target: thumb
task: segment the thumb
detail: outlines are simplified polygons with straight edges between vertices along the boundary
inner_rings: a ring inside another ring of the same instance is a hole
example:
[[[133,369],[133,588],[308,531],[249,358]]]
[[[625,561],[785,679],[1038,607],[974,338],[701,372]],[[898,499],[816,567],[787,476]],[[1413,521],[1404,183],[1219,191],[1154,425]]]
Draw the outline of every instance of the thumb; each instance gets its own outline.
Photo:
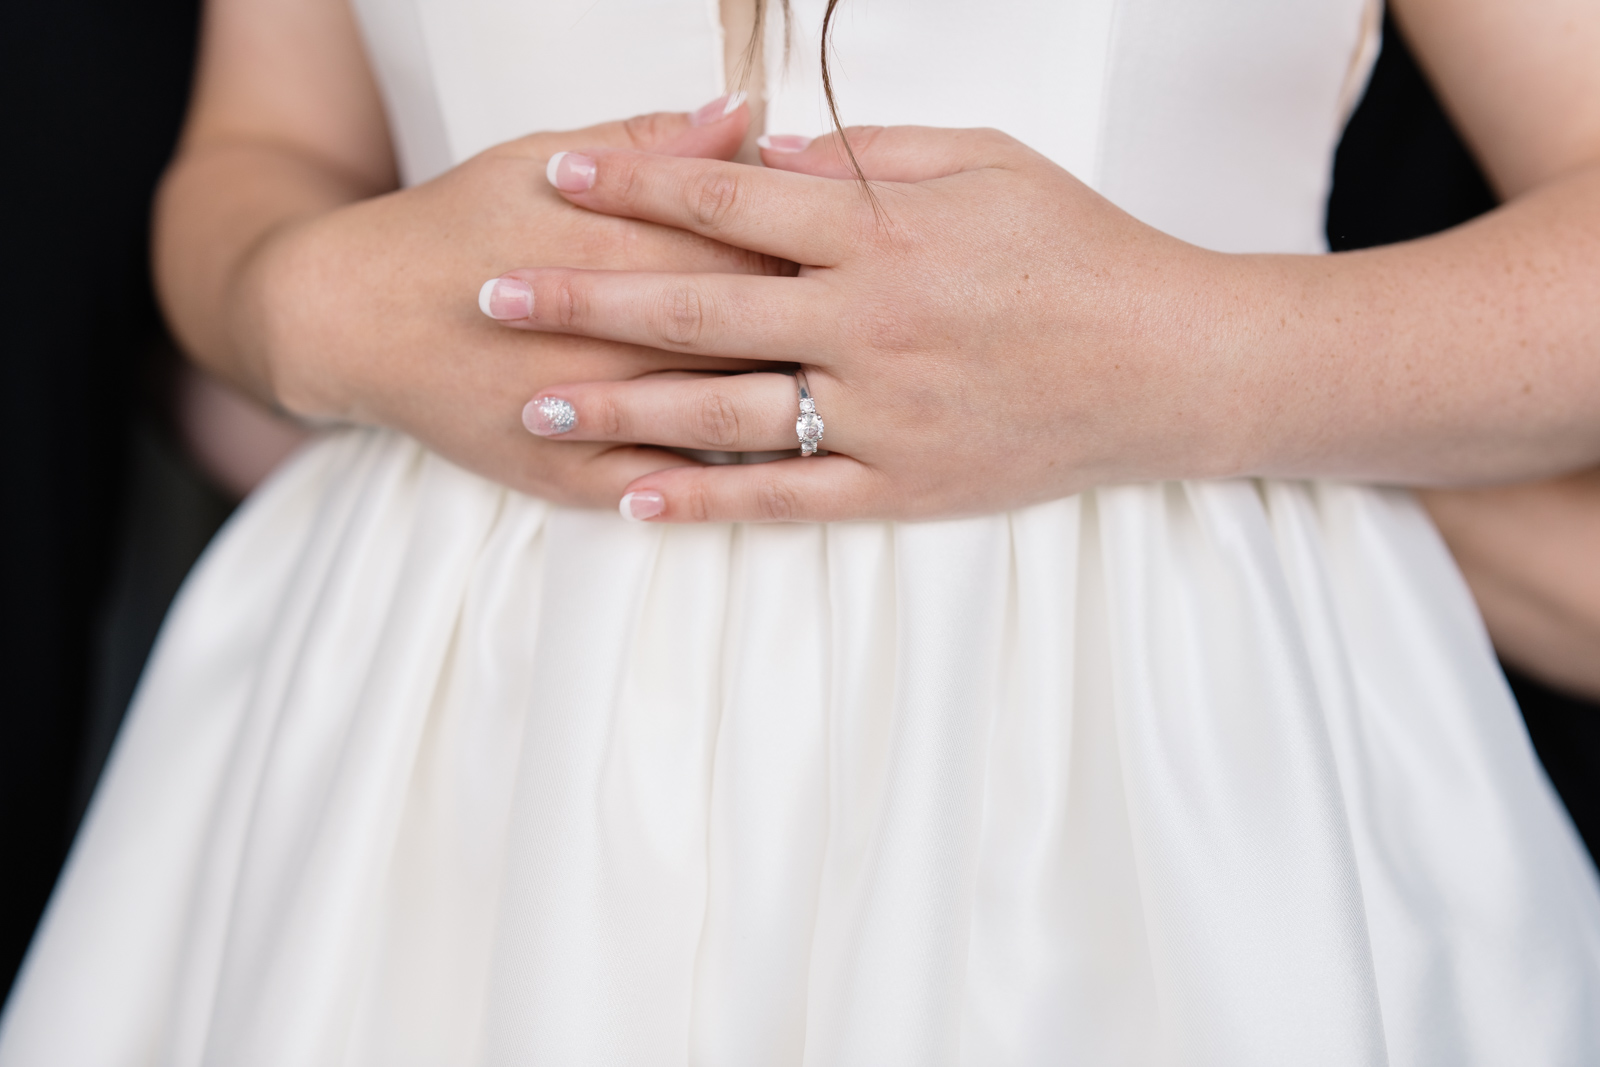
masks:
[[[765,135],[757,141],[766,167],[831,178],[852,179],[859,177],[851,162],[852,155],[861,168],[860,176],[872,181],[917,182],[1004,163],[1021,146],[1013,138],[992,129],[952,129],[910,126],[861,126],[809,140],[792,135]]]
[[[749,128],[751,117],[745,93],[724,94],[693,112],[658,112],[572,131],[537,135],[545,155],[564,149],[599,148],[621,148],[674,156],[729,160],[737,153]]]

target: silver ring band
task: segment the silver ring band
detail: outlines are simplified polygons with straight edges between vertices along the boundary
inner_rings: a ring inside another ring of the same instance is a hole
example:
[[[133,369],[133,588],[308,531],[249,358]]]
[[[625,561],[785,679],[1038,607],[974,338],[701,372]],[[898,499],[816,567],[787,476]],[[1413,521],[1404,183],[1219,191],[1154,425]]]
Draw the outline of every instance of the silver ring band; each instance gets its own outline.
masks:
[[[796,370],[795,375],[799,391],[799,413],[796,423],[796,430],[801,457],[817,454],[823,438],[824,426],[822,418],[816,411],[815,402],[810,393],[804,372]]]

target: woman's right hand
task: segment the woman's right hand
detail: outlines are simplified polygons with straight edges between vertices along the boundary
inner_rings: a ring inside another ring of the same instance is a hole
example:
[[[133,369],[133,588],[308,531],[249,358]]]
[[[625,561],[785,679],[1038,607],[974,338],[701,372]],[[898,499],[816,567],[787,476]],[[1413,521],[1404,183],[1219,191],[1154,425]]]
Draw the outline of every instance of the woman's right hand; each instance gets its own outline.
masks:
[[[261,400],[311,418],[357,420],[396,427],[462,465],[510,486],[561,502],[611,507],[630,477],[688,460],[666,451],[600,445],[584,451],[536,439],[517,420],[525,399],[547,385],[578,379],[617,379],[670,368],[730,366],[618,344],[504,331],[477,311],[481,283],[514,265],[564,263],[648,270],[775,272],[782,265],[657,225],[600,217],[560,201],[543,177],[550,155],[579,143],[629,146],[663,153],[733,158],[750,124],[749,109],[714,106],[691,115],[657,114],[568,134],[536,134],[497,146],[427,183],[400,192],[383,101],[348,0],[206,0],[193,95],[177,153],[158,190],[153,230],[155,280],[167,318],[184,349],[204,369]],[[94,275],[87,270],[81,284],[92,296]]]
[[[783,263],[671,228],[583,211],[557,197],[544,176],[549,157],[565,148],[603,143],[684,155],[729,158],[736,152],[750,122],[744,106],[724,115],[722,100],[692,115],[661,113],[570,133],[536,134],[497,146],[422,185],[341,207],[274,232],[244,260],[228,300],[228,325],[243,358],[260,369],[278,403],[303,417],[381,424],[409,433],[441,454],[498,482],[563,503],[611,507],[628,481],[650,471],[693,462],[675,454],[648,448],[597,444],[579,449],[534,438],[517,419],[525,398],[557,382],[625,378],[671,369],[737,369],[744,364],[673,354],[619,343],[503,330],[479,313],[479,286],[513,266],[552,264],[616,269],[777,273]]]

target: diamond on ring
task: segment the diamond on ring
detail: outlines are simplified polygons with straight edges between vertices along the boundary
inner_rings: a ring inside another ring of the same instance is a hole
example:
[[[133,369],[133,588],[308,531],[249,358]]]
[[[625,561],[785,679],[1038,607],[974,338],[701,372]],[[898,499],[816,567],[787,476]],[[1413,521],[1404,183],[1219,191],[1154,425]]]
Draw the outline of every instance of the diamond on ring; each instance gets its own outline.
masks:
[[[811,396],[803,373],[797,372],[796,377],[800,392],[799,413],[796,423],[796,430],[801,456],[814,455],[818,450],[824,435],[824,422],[816,410],[815,401]]]

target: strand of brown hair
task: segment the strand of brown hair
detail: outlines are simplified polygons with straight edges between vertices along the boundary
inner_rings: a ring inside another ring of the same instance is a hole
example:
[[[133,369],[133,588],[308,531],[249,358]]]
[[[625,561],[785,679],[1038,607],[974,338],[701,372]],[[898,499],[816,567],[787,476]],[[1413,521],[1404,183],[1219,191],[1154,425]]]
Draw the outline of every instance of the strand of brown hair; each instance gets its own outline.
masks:
[[[833,86],[829,53],[833,20],[840,0],[827,0],[822,25],[820,55],[822,85],[831,120],[852,171],[877,208],[876,198],[872,193],[862,168],[844,132]],[[751,37],[741,58],[738,81],[742,87],[753,69],[757,51],[763,41],[767,6],[766,0],[757,0]],[[790,0],[778,0],[784,19],[784,62],[786,66],[789,57],[791,14]]]
[[[859,162],[845,134],[836,101],[831,75],[829,58],[832,22],[840,0],[828,0],[822,24],[821,41],[821,75],[823,88],[831,119],[852,170],[871,200],[876,214],[878,205]],[[786,16],[788,0],[783,0]]]

